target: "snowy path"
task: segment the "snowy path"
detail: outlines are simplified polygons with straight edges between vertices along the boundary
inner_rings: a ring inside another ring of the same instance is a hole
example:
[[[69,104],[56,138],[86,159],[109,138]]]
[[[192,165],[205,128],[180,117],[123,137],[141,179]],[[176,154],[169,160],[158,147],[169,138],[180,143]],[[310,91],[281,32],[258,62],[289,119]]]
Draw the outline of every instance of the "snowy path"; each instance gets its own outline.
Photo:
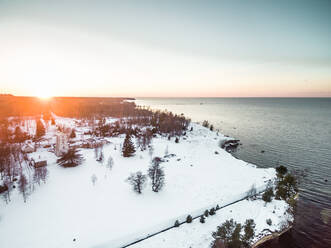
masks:
[[[147,235],[149,236],[144,237],[132,242],[118,248],[124,248],[129,247],[136,244],[148,239],[162,233],[175,228],[178,228],[173,225],[171,226],[154,233],[150,234]],[[250,197],[248,196],[246,196],[242,198],[227,204],[220,206],[220,208],[216,210],[215,208],[215,211],[219,211],[227,207],[235,204],[241,201],[246,200]],[[193,221],[194,220],[200,218],[203,213],[202,211],[202,213],[192,216]],[[256,196],[263,193],[266,190],[264,189],[256,194],[255,196]],[[180,225],[184,224],[187,222],[185,221],[179,221]],[[204,209],[206,209],[205,207]]]

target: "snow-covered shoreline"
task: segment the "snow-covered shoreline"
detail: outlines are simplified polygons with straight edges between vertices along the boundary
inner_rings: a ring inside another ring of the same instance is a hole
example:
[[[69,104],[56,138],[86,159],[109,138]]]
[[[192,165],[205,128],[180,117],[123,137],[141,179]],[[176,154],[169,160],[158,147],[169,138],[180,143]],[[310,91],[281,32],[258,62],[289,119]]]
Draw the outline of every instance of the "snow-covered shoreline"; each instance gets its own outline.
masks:
[[[109,142],[104,148],[105,160],[110,156],[115,160],[111,170],[95,160],[94,153],[92,149],[80,149],[85,160],[83,164],[75,168],[63,168],[56,164],[57,157],[45,148],[40,148],[29,156],[37,158],[42,157],[48,161],[49,176],[46,183],[38,186],[25,203],[17,191],[13,191],[10,204],[0,201],[0,246],[5,248],[14,247],[121,247],[140,238],[174,224],[175,220],[183,221],[188,214],[196,215],[217,205],[221,206],[244,197],[254,184],[258,191],[264,189],[268,182],[275,179],[276,174],[274,169],[262,169],[237,159],[219,147],[220,141],[228,138],[223,135],[212,131],[195,123],[190,123],[194,130],[181,137],[179,143],[175,142],[159,135],[152,140],[153,151],[137,151],[133,158],[124,158],[121,154],[121,146],[125,136],[106,138]],[[131,246],[136,247],[208,247],[212,239],[211,232],[216,230],[216,227],[230,217],[241,223],[250,218],[255,219],[257,234],[264,229],[277,230],[287,218],[291,218],[286,214],[287,204],[283,201],[276,201],[266,204],[261,200],[251,201],[246,200],[220,210],[216,215],[207,217],[205,225],[196,220],[191,224],[186,224]],[[157,156],[165,159],[162,165],[166,175],[166,185],[160,193],[151,192],[149,184],[141,195],[134,193],[125,179],[133,172],[140,170],[145,172],[150,164],[151,158]],[[75,128],[78,139],[86,131],[85,127],[77,127],[73,119],[59,117],[56,121]],[[46,135],[50,143],[54,142],[54,130],[50,126]],[[93,174],[98,178],[94,186],[90,180]],[[268,218],[272,218],[272,226],[265,224]],[[14,233],[20,233],[19,237]]]

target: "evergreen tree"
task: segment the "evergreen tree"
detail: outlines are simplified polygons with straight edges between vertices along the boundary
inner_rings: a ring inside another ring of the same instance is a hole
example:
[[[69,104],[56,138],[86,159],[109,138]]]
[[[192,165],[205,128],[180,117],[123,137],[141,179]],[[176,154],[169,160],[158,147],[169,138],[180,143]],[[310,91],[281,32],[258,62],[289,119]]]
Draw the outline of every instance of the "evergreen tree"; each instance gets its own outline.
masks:
[[[267,202],[271,202],[272,200],[272,198],[274,195],[273,189],[270,187],[263,193],[262,197],[263,201]]]
[[[282,177],[288,172],[287,168],[286,167],[281,165],[281,166],[276,167],[277,176],[281,178]]]
[[[200,223],[205,223],[205,218],[203,214],[200,218]]]
[[[36,128],[36,138],[39,139],[43,136],[45,135],[45,127],[43,123],[42,123],[40,119],[38,121],[37,119]]]
[[[191,223],[193,219],[191,215],[188,215],[186,219],[187,224],[188,223]]]
[[[245,224],[243,228],[244,228],[244,234],[242,238],[243,245],[246,247],[250,247],[250,243],[254,237],[255,233],[255,228],[256,224],[255,224],[253,219],[249,219],[247,220],[246,220]]]
[[[58,164],[64,167],[74,167],[79,165],[82,163],[83,159],[82,155],[78,153],[79,152],[75,149],[71,149],[60,158],[57,161]]]
[[[15,129],[15,134],[14,132],[15,136],[15,141],[19,143],[20,143],[24,142],[25,138],[24,136],[26,135],[24,134],[19,126],[18,125]]]
[[[179,227],[180,225],[179,221],[177,219],[174,224],[174,227]]]
[[[70,136],[70,138],[76,138],[76,134],[75,129],[72,129]]]
[[[132,144],[131,138],[129,134],[126,134],[126,135],[123,145],[122,153],[123,157],[129,157],[133,156],[135,152],[135,148],[133,142]]]
[[[209,212],[209,214],[212,215],[210,216],[215,215],[216,211],[215,213],[215,208],[211,208]]]

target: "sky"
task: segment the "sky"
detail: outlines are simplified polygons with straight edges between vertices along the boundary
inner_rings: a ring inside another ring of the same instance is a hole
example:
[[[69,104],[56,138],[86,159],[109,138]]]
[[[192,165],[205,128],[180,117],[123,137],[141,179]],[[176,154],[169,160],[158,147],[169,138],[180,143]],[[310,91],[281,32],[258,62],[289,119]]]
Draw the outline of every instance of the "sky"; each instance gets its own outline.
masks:
[[[129,1],[83,0],[0,0],[0,93],[10,93],[15,95],[58,96],[186,97],[331,97],[331,0],[278,0],[208,1],[184,0],[180,1],[142,0]]]

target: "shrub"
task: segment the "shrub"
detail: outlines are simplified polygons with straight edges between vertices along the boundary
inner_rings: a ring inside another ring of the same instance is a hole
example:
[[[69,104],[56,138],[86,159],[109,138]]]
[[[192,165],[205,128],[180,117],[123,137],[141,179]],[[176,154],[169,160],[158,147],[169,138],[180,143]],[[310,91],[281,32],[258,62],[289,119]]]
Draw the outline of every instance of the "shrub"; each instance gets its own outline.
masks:
[[[203,214],[200,218],[200,223],[205,223],[205,218]]]
[[[176,136],[175,143],[179,143],[179,138],[177,137]]]
[[[179,221],[177,219],[174,224],[174,227],[179,227],[180,225]]]
[[[207,210],[205,210],[204,215],[206,217],[210,216],[209,215],[209,211]]]
[[[279,166],[276,168],[277,176],[280,177],[284,176],[288,171],[286,167],[281,165],[282,166]]]
[[[286,174],[285,176],[280,179],[277,183],[276,190],[276,199],[281,199],[286,200],[286,201],[295,196],[298,191],[297,185],[297,181],[295,177],[294,176],[290,174]]]
[[[215,215],[216,211],[215,213],[215,208],[211,208],[209,212],[209,214],[212,215],[210,216]]]
[[[270,218],[266,220],[266,222],[270,227],[272,224],[272,220]]]
[[[271,202],[272,200],[272,198],[274,195],[273,189],[270,187],[263,193],[262,197],[263,201],[267,202]]]
[[[188,223],[191,223],[193,219],[191,215],[188,215],[186,219],[187,224]]]
[[[209,126],[209,122],[206,120],[204,120],[202,124],[202,126],[208,128]]]

